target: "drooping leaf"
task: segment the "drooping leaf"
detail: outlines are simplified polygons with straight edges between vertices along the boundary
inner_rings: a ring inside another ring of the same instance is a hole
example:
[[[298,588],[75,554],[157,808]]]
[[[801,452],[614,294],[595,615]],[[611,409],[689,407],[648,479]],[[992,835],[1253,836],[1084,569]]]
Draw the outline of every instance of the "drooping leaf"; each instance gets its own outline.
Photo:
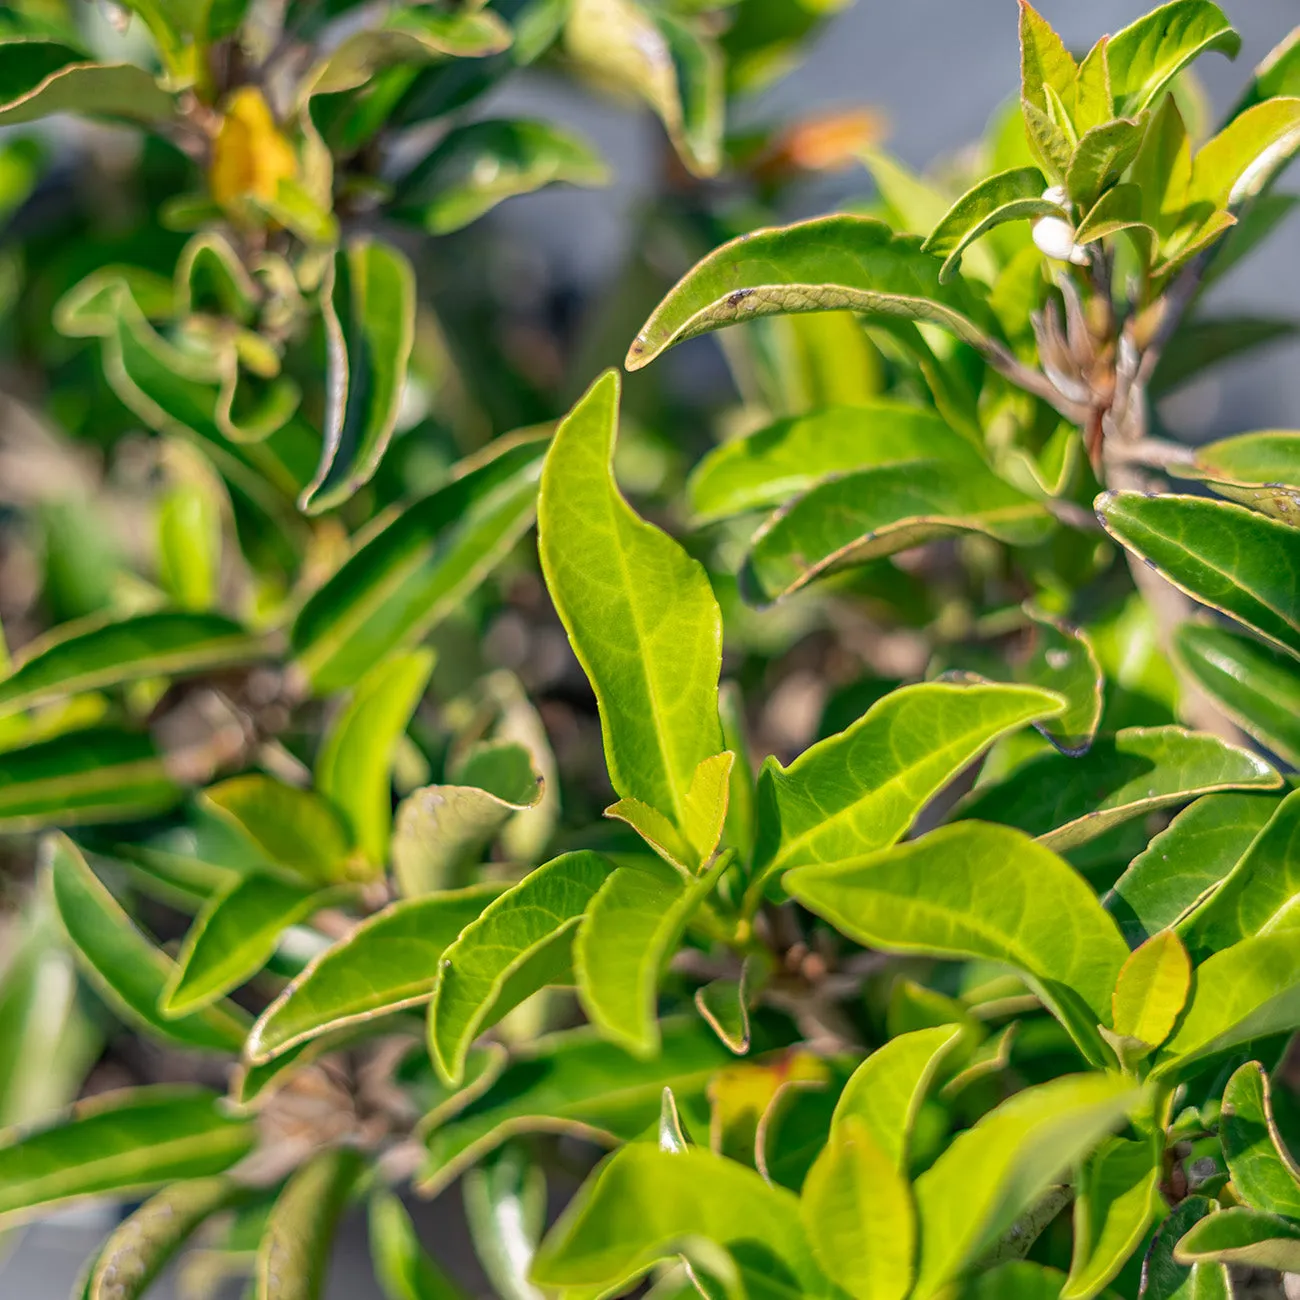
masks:
[[[522,1000],[549,982],[563,978],[570,969],[574,935],[582,915],[614,867],[597,852],[578,851],[553,859],[488,905],[442,954],[429,1014],[430,1048],[440,1072],[453,1083],[461,1079],[470,1043]]]
[[[1172,0],[1113,35],[1107,48],[1116,114],[1128,117],[1152,106],[1161,92],[1180,71],[1204,52],[1219,51],[1234,59],[1240,48],[1240,39],[1221,10],[1209,0]]]
[[[74,946],[78,960],[98,992],[120,1014],[146,1032],[188,1047],[216,1051],[239,1051],[248,1025],[243,1013],[229,1003],[208,1006],[180,1019],[168,1019],[159,1012],[160,998],[174,975],[175,964],[143,935],[93,872],[73,842],[60,835],[51,841],[50,870],[54,898],[64,926]]]
[[[608,875],[592,899],[579,926],[574,943],[574,968],[579,996],[588,1019],[610,1039],[635,1055],[652,1056],[659,1047],[659,1030],[656,1012],[659,980],[691,916],[712,891],[729,861],[723,858],[705,875],[693,881],[649,856],[636,865],[620,866]]]
[[[319,1300],[334,1232],[347,1198],[364,1165],[361,1153],[348,1147],[323,1150],[299,1168],[277,1198],[269,1216],[259,1249],[255,1274],[256,1300]]]
[[[1300,433],[1278,430],[1243,434],[1199,447],[1191,461],[1170,466],[1172,474],[1206,481],[1218,493],[1293,525],[1300,522]],[[1252,332],[1245,321],[1223,321],[1224,327],[1232,329],[1237,341]],[[1281,338],[1295,332],[1295,327],[1288,322],[1264,322],[1275,327],[1270,337]]]
[[[462,466],[462,473],[445,487],[414,503],[361,547],[304,604],[290,631],[296,662],[319,694],[354,685],[368,670],[395,649],[412,644],[453,609],[492,571],[531,523],[545,442],[532,437],[510,443],[484,464]]]
[[[395,749],[425,691],[433,665],[433,655],[429,650],[417,650],[393,656],[362,679],[324,736],[315,769],[317,789],[340,811],[348,823],[352,839],[374,872],[386,863],[392,823],[391,783]]]
[[[80,630],[61,630],[56,636],[27,646],[8,676],[0,680],[0,716],[77,693],[108,688],[151,677],[187,676],[255,661],[268,653],[264,643],[230,620],[217,615],[161,611]]]
[[[220,1112],[215,1095],[203,1088],[162,1085],[103,1094],[77,1104],[62,1118],[37,1127],[6,1130],[0,1137],[0,1215],[7,1220],[93,1196],[137,1193],[174,1180],[220,1174],[247,1154],[255,1141],[251,1124]]]
[[[858,1300],[904,1300],[909,1295],[915,1267],[916,1218],[906,1178],[863,1120],[849,1113],[832,1129],[829,1139],[808,1174],[800,1198],[804,1228],[814,1253],[825,1274]]]
[[[65,732],[52,738],[0,753],[0,832],[13,833],[48,827],[131,821],[165,811],[180,801],[183,793],[169,773],[168,766],[149,736],[105,726]]]
[[[240,1186],[227,1178],[213,1177],[175,1183],[163,1189],[121,1223],[105,1242],[91,1272],[87,1300],[138,1300],[187,1239],[205,1220],[241,1196]]]
[[[1096,1023],[1108,1020],[1110,995],[1128,951],[1113,920],[1104,912],[1086,881],[1052,851],[1008,828],[978,822],[959,822],[892,849],[827,865],[800,867],[784,876],[785,887],[797,899],[856,942],[886,950],[923,953],[952,958],[985,958],[1009,964],[1028,978],[1090,1056],[1104,1058],[1096,1039]],[[1069,914],[1076,944],[1061,945],[1057,917]]]
[[[1168,1037],[1186,1001],[1191,981],[1191,964],[1186,949],[1173,931],[1162,931],[1136,949],[1121,967],[1112,999],[1114,1033],[1156,1048]]]
[[[843,215],[813,219],[786,227],[760,230],[725,244],[703,259],[676,285],[651,316],[632,345],[625,363],[628,370],[642,369],[670,346],[741,320],[800,311],[847,310],[939,324],[979,350],[988,345],[989,338],[973,318],[980,315],[980,307],[967,285],[955,278],[945,285],[938,280],[939,262],[921,250],[918,238],[894,235],[885,224],[872,219]]]
[[[1211,736],[1175,726],[1123,729],[1112,737],[1099,738],[1085,756],[1074,758],[1055,753],[1029,759],[1005,781],[978,790],[962,807],[962,814],[1015,826],[1061,852],[1087,842],[1124,821],[1219,790],[1276,788],[1281,781],[1271,767],[1256,755]]]
[[[302,494],[299,505],[306,513],[319,513],[337,506],[373,477],[386,450],[398,416],[415,329],[415,275],[405,256],[392,246],[367,238],[355,239],[335,255],[329,297],[323,301],[329,358],[328,397],[321,462],[315,477]]]
[[[699,765],[723,749],[716,694],[721,660],[721,616],[704,570],[671,539],[635,515],[619,492],[612,473],[620,386],[616,372],[605,373],[561,424],[545,464],[539,506],[539,552],[549,591],[598,699],[607,764],[615,791],[652,807],[685,833],[689,788]]]
[[[175,101],[146,70],[129,63],[98,64],[62,42],[34,37],[9,37],[0,42],[0,125],[11,126],[66,112],[150,123],[164,122],[176,112]]]
[[[1143,1261],[1141,1300],[1232,1300],[1226,1268],[1221,1264],[1205,1263],[1189,1266],[1178,1263],[1173,1255],[1177,1244],[1195,1223],[1218,1208],[1215,1204],[1203,1196],[1189,1196],[1170,1212],[1155,1235]]]
[[[914,1184],[921,1239],[916,1294],[933,1295],[992,1244],[1055,1182],[1121,1122],[1140,1094],[1122,1080],[1097,1074],[1067,1076],[1026,1089],[987,1114],[972,1128],[959,1135]]]
[[[540,1300],[540,1294],[529,1280],[531,1265],[547,1222],[547,1180],[541,1167],[529,1161],[524,1147],[512,1144],[487,1162],[467,1171],[464,1184],[465,1210],[477,1254],[497,1294],[504,1300]]]
[[[1219,1126],[1219,1134],[1233,1187],[1240,1199],[1253,1208],[1292,1219],[1300,1219],[1300,1174],[1278,1131],[1273,1115],[1268,1074],[1258,1062],[1248,1062],[1235,1072],[1224,1089]]]
[[[1035,625],[1030,656],[1016,673],[1020,680],[1060,694],[1068,705],[1062,714],[1037,720],[1034,726],[1062,752],[1073,757],[1081,756],[1091,745],[1101,719],[1104,697],[1104,677],[1093,642],[1086,632],[1032,608],[1026,608]]]
[[[249,1034],[244,1052],[253,1063],[267,1062],[310,1038],[426,1002],[432,995],[443,952],[501,891],[498,885],[487,884],[398,902],[364,920],[345,938],[318,955],[263,1012]]]
[[[385,1188],[372,1191],[369,1200],[368,1218],[370,1254],[374,1264],[375,1276],[388,1300],[463,1300],[463,1295],[423,1248],[410,1217],[400,1199]]]
[[[1144,560],[1150,561],[1175,585],[1199,601],[1227,613],[1282,647],[1300,655],[1300,624],[1292,594],[1300,571],[1300,531],[1237,505],[1193,497],[1108,492],[1097,500],[1098,513],[1110,534]]]
[[[1293,1272],[1300,1271],[1300,1225],[1277,1216],[1242,1207],[1235,1207],[1201,1218],[1174,1247],[1174,1260],[1183,1264],[1221,1263]]]
[[[930,798],[998,737],[1061,710],[1060,697],[1037,688],[991,684],[929,683],[905,687],[886,695],[845,731],[813,745],[786,769],[770,758],[759,776],[756,878],[794,866],[838,861],[884,847],[901,837]]]

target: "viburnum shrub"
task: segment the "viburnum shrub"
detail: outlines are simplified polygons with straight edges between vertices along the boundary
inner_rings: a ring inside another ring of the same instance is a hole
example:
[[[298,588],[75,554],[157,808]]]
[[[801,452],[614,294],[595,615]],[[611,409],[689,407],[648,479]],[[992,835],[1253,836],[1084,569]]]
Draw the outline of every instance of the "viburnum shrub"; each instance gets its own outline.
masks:
[[[117,559],[68,497],[32,508],[51,619],[86,614],[23,647],[1,685],[0,828],[47,834],[0,996],[0,1118],[37,1121],[0,1139],[0,1222],[94,1195],[139,1201],[87,1268],[85,1296],[131,1300],[191,1237],[190,1284],[246,1271],[260,1300],[319,1296],[335,1222],[352,1201],[367,1203],[376,1277],[392,1300],[463,1294],[422,1245],[397,1189],[433,1197],[459,1180],[481,1263],[500,1295],[1016,1300],[1275,1294],[1300,1264],[1295,1034],[1300,1015],[1300,798],[1286,772],[1300,758],[1300,432],[1250,432],[1192,450],[1160,428],[1152,400],[1283,327],[1202,315],[1201,294],[1275,228],[1296,202],[1271,187],[1300,144],[1300,29],[1259,67],[1227,121],[1213,127],[1189,65],[1240,40],[1214,3],[1174,0],[1076,58],[1027,2],[1020,5],[1021,101],[940,175],[914,176],[879,148],[861,116],[753,139],[721,137],[722,51],[735,88],[787,57],[815,13],[763,0],[715,11],[576,0],[515,15],[516,62],[561,39],[568,60],[630,83],[638,51],[661,79],[640,82],[689,168],[727,168],[728,187],[673,181],[661,257],[766,219],[807,159],[861,154],[879,197],[854,212],[744,233],[689,269],[631,340],[627,369],[720,327],[740,400],[712,420],[718,439],[676,490],[705,413],[650,431],[685,401],[635,379],[638,413],[619,455],[620,377],[600,375],[565,418],[438,461],[459,390],[436,370],[441,335],[391,234],[407,219],[435,234],[544,179],[595,179],[596,163],[548,126],[453,124],[429,153],[396,131],[455,107],[510,36],[490,9],[139,5],[164,73],[98,63],[32,30],[0,44],[12,122],[55,108],[148,119],[193,184],[153,197],[158,222],[193,226],[167,275],[123,257],[42,298],[65,336],[98,339],[106,392],[66,353],[54,414],[115,401],[131,478],[102,490],[147,520],[149,563]],[[539,655],[562,644],[522,542],[536,509],[540,574],[578,665],[554,669],[538,710],[520,674],[489,670],[483,642],[509,628]],[[90,1080],[131,1079],[49,1119],[51,1098],[74,1096]],[[615,466],[658,521],[638,515],[619,489]]]

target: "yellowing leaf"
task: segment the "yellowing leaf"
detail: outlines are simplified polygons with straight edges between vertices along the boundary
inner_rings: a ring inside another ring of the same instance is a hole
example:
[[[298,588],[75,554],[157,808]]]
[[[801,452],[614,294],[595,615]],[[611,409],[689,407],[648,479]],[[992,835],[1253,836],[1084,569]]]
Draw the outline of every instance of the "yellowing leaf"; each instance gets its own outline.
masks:
[[[236,89],[227,102],[226,112],[213,144],[209,183],[213,199],[221,205],[237,204],[246,197],[275,201],[281,180],[293,179],[297,172],[297,160],[291,145],[280,131],[260,90],[251,85]]]
[[[1112,1000],[1114,1027],[1116,1034],[1134,1038],[1155,1047],[1167,1037],[1184,1005],[1190,987],[1191,967],[1187,952],[1178,936],[1171,931],[1162,931],[1132,953],[1120,971]]]

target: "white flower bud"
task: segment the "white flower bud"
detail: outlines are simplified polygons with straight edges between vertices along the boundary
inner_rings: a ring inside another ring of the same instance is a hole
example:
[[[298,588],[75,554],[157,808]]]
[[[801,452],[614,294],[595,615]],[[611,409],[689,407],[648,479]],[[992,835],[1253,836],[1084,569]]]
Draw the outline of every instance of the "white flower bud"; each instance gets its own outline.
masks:
[[[1032,234],[1034,242],[1041,252],[1055,260],[1071,262],[1076,265],[1086,265],[1089,259],[1087,251],[1074,243],[1074,227],[1065,219],[1052,216],[1043,216],[1032,222]],[[1069,210],[1069,198],[1063,186],[1051,186],[1042,195],[1044,200]]]

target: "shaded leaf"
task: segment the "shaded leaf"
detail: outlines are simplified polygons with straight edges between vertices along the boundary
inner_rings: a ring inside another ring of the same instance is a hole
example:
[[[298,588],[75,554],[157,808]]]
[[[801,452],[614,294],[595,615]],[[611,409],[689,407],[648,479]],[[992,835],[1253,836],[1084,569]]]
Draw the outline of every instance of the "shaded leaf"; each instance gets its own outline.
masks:
[[[1159,397],[1201,377],[1208,367],[1230,360],[1256,348],[1286,341],[1295,336],[1299,327],[1293,321],[1252,316],[1223,316],[1185,322],[1179,329],[1171,345],[1164,354],[1152,379],[1151,391],[1153,396]],[[1182,476],[1187,472],[1183,465],[1169,466],[1170,473]],[[1223,492],[1237,499],[1236,493]]]
[[[443,1272],[423,1248],[409,1215],[397,1196],[384,1187],[370,1193],[368,1216],[370,1253],[374,1264],[375,1276],[388,1300],[461,1300],[463,1294]]]
[[[1035,625],[1030,656],[1017,672],[1021,680],[1057,693],[1065,699],[1067,708],[1062,714],[1037,720],[1033,725],[1062,752],[1073,757],[1081,756],[1091,745],[1101,718],[1104,699],[1104,677],[1093,643],[1086,632],[1033,608],[1026,608]]]
[[[1231,1294],[1226,1269],[1221,1265],[1208,1263],[1188,1266],[1175,1262],[1174,1253],[1176,1245],[1195,1223],[1217,1209],[1213,1202],[1202,1196],[1189,1196],[1173,1209],[1157,1231],[1143,1261],[1141,1300],[1230,1300]]]
[[[745,966],[738,980],[722,978],[713,980],[695,991],[694,1000],[697,1010],[729,1050],[738,1055],[744,1055],[750,1049],[751,1029],[748,999],[748,967]]]
[[[1220,494],[1288,523],[1300,523],[1300,433],[1288,431],[1265,431],[1240,435],[1198,447],[1190,463],[1179,463],[1170,467],[1170,473],[1207,482]],[[1285,322],[1285,334],[1295,333],[1295,327]]]
[[[1300,1218],[1300,1174],[1279,1133],[1273,1115],[1268,1075],[1258,1062],[1249,1062],[1238,1069],[1229,1080],[1223,1094],[1219,1125],[1219,1134],[1233,1187],[1241,1199],[1253,1208],[1293,1219]]]
[[[14,125],[65,112],[154,123],[167,121],[175,111],[175,102],[145,70],[129,63],[100,64],[87,59],[82,53],[58,41],[32,37],[9,37],[0,42],[0,125]]]
[[[1300,1272],[1300,1226],[1285,1219],[1246,1208],[1235,1207],[1201,1218],[1174,1247],[1174,1260],[1185,1265],[1213,1262],[1274,1269],[1285,1272]]]
[[[522,1146],[509,1146],[495,1158],[468,1171],[464,1183],[465,1208],[477,1254],[501,1300],[541,1300],[541,1294],[527,1278],[547,1219],[547,1185],[543,1169],[527,1160]]]

